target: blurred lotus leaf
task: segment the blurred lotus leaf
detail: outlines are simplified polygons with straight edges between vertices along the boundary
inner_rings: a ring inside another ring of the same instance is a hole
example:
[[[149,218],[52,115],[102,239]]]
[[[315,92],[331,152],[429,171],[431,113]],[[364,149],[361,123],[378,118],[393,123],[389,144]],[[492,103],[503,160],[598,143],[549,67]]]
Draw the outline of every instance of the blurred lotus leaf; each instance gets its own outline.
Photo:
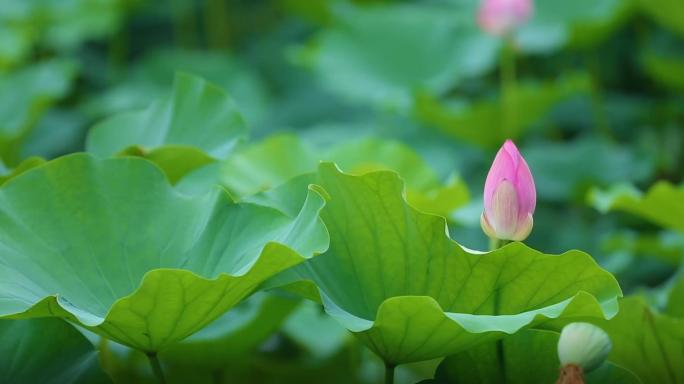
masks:
[[[562,100],[578,94],[590,92],[591,86],[588,77],[582,73],[564,77],[557,80],[539,84],[522,84],[516,91],[515,96],[516,124],[510,128],[510,131],[504,132],[501,116],[501,107],[499,99],[472,104],[438,100],[426,93],[419,94],[416,101],[415,112],[419,119],[432,126],[449,136],[486,148],[498,148],[505,139],[517,139],[548,113],[550,109]]]
[[[299,60],[312,68],[327,88],[356,102],[368,102],[381,107],[402,109],[410,105],[413,92],[423,88],[432,94],[441,95],[463,79],[483,74],[492,69],[495,64],[499,43],[496,39],[485,35],[476,27],[471,4],[407,4],[354,6],[346,4],[332,8],[333,24],[324,30],[299,54]]]
[[[191,193],[201,193],[217,184],[224,186],[235,196],[243,198],[278,186],[297,176],[315,171],[320,160],[334,161],[345,171],[355,174],[360,174],[383,169],[394,170],[403,176],[407,183],[407,194],[409,202],[421,210],[447,216],[454,210],[464,205],[469,200],[469,194],[466,186],[460,178],[454,177],[442,184],[432,169],[409,147],[397,141],[369,138],[352,141],[333,146],[327,149],[319,150],[292,135],[274,135],[261,142],[249,145],[239,149],[225,161],[208,165],[188,175],[179,182],[178,189]],[[306,190],[306,181],[298,191],[290,191],[295,195]]]
[[[684,189],[663,181],[655,184],[644,194],[632,186],[627,184],[616,185],[607,190],[594,189],[588,198],[600,212],[616,211],[623,211],[645,219],[665,228],[672,229],[684,234]]]
[[[50,318],[42,319],[14,320],[0,320],[0,357],[0,382],[7,383],[81,384],[110,383],[110,380],[99,367],[98,355],[92,344],[72,326],[60,319]]]
[[[68,94],[71,89],[77,67],[72,60],[53,59],[30,65],[14,72],[0,73],[0,155],[5,163],[12,166],[16,165],[20,160],[21,144],[30,133],[44,114],[54,103]]]
[[[171,181],[175,182],[191,170],[211,162],[217,158],[224,158],[231,152],[238,142],[246,137],[248,130],[232,99],[219,88],[197,77],[184,74],[177,74],[173,91],[169,97],[158,101],[141,111],[119,113],[103,121],[91,129],[87,142],[87,151],[103,157],[110,156],[120,153],[143,156],[149,158],[165,170]]]

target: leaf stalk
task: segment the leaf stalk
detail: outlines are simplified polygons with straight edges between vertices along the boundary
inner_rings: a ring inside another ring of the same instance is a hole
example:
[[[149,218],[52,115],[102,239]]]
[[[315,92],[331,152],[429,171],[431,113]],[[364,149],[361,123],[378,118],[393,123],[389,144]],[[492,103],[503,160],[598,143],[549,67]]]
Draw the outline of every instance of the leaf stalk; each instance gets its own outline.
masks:
[[[156,352],[150,352],[146,353],[154,374],[160,384],[166,384],[166,380],[163,371],[158,357]]]

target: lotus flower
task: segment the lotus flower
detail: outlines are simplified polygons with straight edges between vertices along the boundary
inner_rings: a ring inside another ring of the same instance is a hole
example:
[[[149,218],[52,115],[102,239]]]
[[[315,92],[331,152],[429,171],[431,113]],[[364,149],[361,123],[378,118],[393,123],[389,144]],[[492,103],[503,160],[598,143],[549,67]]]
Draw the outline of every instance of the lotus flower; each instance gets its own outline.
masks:
[[[482,0],[478,13],[478,23],[483,30],[493,35],[498,36],[508,35],[518,27],[527,22],[532,15],[534,6],[532,0]]]
[[[498,152],[490,169],[485,183],[484,194],[484,211],[481,217],[481,225],[484,231],[489,237],[502,240],[510,240],[521,241],[528,237],[533,227],[533,216],[536,204],[536,192],[533,177],[527,164],[515,145],[511,140],[507,140]]]

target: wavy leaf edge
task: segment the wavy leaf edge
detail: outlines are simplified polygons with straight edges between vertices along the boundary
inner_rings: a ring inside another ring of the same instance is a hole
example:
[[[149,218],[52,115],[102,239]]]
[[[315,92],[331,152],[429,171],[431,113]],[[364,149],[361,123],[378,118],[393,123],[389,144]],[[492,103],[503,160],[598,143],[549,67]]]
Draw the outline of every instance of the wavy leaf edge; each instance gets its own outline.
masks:
[[[25,319],[45,317],[60,317],[100,334],[104,332],[100,327],[110,322],[114,313],[125,307],[126,303],[139,297],[144,296],[142,292],[146,290],[158,276],[180,275],[194,283],[218,284],[233,280],[247,279],[258,275],[256,284],[252,284],[243,299],[255,292],[261,284],[271,276],[327,251],[329,239],[327,227],[323,226],[327,239],[325,247],[316,250],[310,255],[303,255],[286,245],[273,240],[268,242],[262,247],[258,256],[247,266],[234,273],[219,272],[212,277],[203,276],[190,270],[179,268],[156,268],[146,271],[137,287],[129,294],[119,298],[112,303],[104,317],[96,315],[86,310],[73,306],[58,293],[46,296],[21,311],[0,314],[0,319]],[[230,204],[258,206],[295,219],[284,212],[276,208],[247,201],[236,201],[224,187],[218,186],[203,195],[187,195],[174,188],[164,170],[156,163],[143,157],[135,156],[125,156],[110,158],[105,158],[85,152],[66,155],[38,165],[0,185],[0,191],[20,180],[24,175],[39,171],[45,167],[56,166],[55,164],[76,157],[82,157],[97,162],[115,161],[124,158],[142,162],[151,167],[158,173],[171,193],[183,199],[204,199],[216,194],[216,199],[225,198]],[[297,216],[306,210],[308,204],[315,204],[317,221],[321,222],[320,211],[324,206],[326,198],[316,186],[310,185],[306,197]],[[262,269],[278,265],[276,272],[268,274]]]
[[[427,216],[440,219],[443,223],[446,237],[455,245],[461,248],[464,252],[482,257],[486,257],[512,247],[519,247],[535,253],[537,257],[552,258],[582,257],[593,266],[598,267],[611,281],[615,296],[599,300],[591,294],[585,291],[579,291],[574,295],[554,304],[540,308],[509,315],[478,315],[445,311],[439,303],[431,296],[410,295],[389,297],[379,304],[374,321],[360,317],[346,311],[331,300],[321,288],[311,279],[300,279],[292,284],[305,283],[307,289],[317,292],[326,312],[346,328],[355,333],[360,333],[384,326],[389,312],[397,310],[404,301],[414,301],[424,309],[439,313],[447,320],[452,322],[470,333],[502,332],[512,334],[528,326],[532,326],[546,320],[558,319],[564,315],[569,307],[583,303],[588,304],[592,313],[598,314],[607,320],[613,318],[619,310],[618,299],[624,296],[616,278],[604,269],[588,254],[579,250],[569,250],[560,254],[546,254],[529,247],[522,243],[518,242],[511,243],[497,250],[486,252],[468,249],[460,244],[449,235],[447,219],[442,216],[420,210],[416,208],[407,201],[406,194],[406,184],[401,176],[393,170],[384,170],[368,172],[362,175],[355,175],[343,172],[335,163],[323,161],[319,164],[318,172],[325,168],[333,168],[337,173],[354,177],[362,177],[377,173],[388,173],[399,179],[403,186],[401,197],[402,201],[410,209]],[[528,317],[528,321],[517,327],[494,327],[478,329],[472,324],[480,319],[505,320],[521,316]],[[309,189],[321,190],[326,191],[322,185],[314,184]],[[326,200],[330,199],[329,195],[325,193]],[[316,298],[306,297],[311,300]]]

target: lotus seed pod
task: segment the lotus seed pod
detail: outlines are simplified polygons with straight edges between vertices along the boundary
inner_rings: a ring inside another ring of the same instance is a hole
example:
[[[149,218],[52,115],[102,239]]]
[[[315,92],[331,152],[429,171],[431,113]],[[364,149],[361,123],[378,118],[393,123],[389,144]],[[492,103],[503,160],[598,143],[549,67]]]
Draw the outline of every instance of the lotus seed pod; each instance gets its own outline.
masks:
[[[610,351],[612,346],[611,341],[607,333],[600,328],[592,324],[578,322],[569,324],[563,328],[558,344],[558,354],[562,367],[573,365],[580,367],[585,372],[589,372],[597,368],[603,363]]]

